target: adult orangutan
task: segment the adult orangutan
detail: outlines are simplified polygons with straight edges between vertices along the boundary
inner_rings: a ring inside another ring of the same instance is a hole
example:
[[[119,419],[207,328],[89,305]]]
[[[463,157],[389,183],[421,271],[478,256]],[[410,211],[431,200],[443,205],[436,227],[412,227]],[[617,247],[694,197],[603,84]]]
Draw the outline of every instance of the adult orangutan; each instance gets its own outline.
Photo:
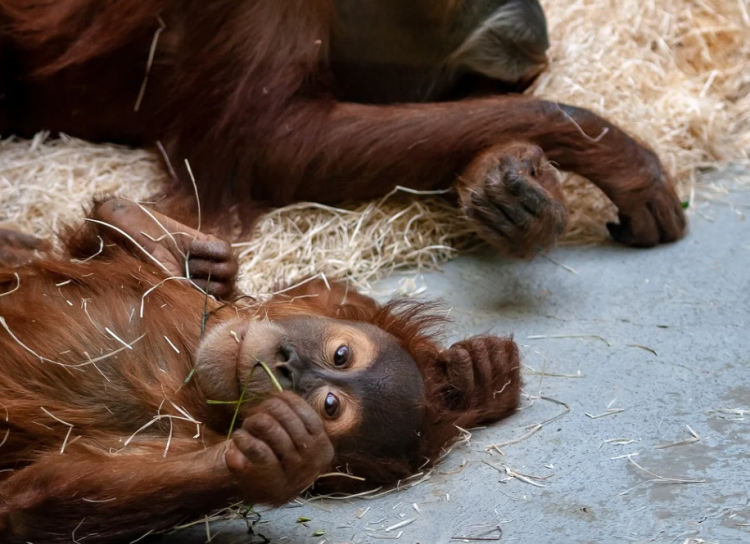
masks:
[[[192,166],[205,212],[216,220],[230,209],[248,226],[264,208],[302,200],[330,203],[385,194],[397,185],[434,190],[457,183],[461,213],[469,217],[480,235],[510,256],[527,257],[553,244],[566,229],[567,211],[560,185],[548,161],[585,176],[603,190],[619,209],[619,224],[609,225],[615,240],[634,246],[651,246],[681,238],[686,221],[672,183],[655,153],[619,128],[587,110],[524,96],[485,93],[494,88],[523,87],[545,66],[548,41],[545,17],[537,0],[187,0],[0,0],[0,134],[29,136],[43,128],[85,138],[148,146],[159,142],[184,194],[192,194],[185,159]]]
[[[117,199],[96,204],[87,223],[64,233],[65,254],[53,258],[35,238],[0,229],[0,541],[7,544],[81,542],[124,543],[239,502],[281,505],[314,484],[317,491],[346,491],[391,484],[433,464],[461,428],[496,421],[516,409],[520,386],[518,349],[510,339],[490,336],[472,337],[443,350],[431,328],[443,321],[428,304],[402,300],[383,305],[342,285],[311,281],[259,304],[233,295],[237,266],[228,245],[127,200]],[[274,393],[273,380],[285,391]],[[226,299],[222,304],[207,293]]]

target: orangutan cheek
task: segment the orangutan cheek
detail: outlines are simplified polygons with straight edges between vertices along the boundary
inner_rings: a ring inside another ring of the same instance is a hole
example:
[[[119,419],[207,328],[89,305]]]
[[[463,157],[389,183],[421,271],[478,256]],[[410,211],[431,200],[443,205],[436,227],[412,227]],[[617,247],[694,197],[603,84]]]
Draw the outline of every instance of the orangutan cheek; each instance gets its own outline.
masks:
[[[200,344],[196,355],[195,378],[199,386],[209,400],[237,400],[237,388],[236,363],[240,345],[240,338],[242,322],[234,321],[222,325],[211,330]]]

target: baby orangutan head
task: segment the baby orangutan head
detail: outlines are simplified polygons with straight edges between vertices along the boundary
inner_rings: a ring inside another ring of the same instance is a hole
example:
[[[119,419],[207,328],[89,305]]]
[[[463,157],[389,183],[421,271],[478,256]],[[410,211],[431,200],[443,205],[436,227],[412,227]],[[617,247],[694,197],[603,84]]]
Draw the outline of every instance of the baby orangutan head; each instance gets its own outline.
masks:
[[[378,457],[401,457],[406,454],[416,452],[423,419],[424,395],[423,380],[415,361],[394,336],[371,324],[316,316],[299,316],[269,321],[233,320],[217,327],[208,334],[199,348],[196,365],[196,377],[208,400],[235,401],[242,396],[248,408],[272,391],[274,386],[260,363],[267,366],[283,389],[293,391],[306,400],[319,414],[340,455],[362,451]]]

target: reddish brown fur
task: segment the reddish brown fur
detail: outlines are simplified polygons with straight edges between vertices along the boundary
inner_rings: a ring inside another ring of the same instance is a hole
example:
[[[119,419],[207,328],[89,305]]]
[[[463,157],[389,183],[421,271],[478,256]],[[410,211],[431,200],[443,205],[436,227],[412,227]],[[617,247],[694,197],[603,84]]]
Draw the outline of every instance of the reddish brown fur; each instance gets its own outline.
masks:
[[[4,542],[67,542],[89,536],[99,542],[127,542],[150,530],[160,530],[243,499],[280,505],[301,489],[271,480],[252,484],[274,490],[269,494],[249,494],[228,471],[223,459],[229,422],[211,410],[195,380],[184,383],[193,367],[205,305],[208,329],[237,316],[267,315],[271,320],[299,314],[368,322],[392,334],[413,357],[425,379],[427,416],[417,457],[385,460],[359,455],[337,458],[330,469],[348,470],[366,477],[365,487],[393,483],[433,463],[458,432],[456,425],[466,428],[506,416],[516,408],[520,388],[518,352],[511,340],[492,337],[470,339],[443,351],[437,343],[434,328],[444,320],[434,316],[430,306],[416,302],[396,302],[383,306],[339,283],[327,288],[322,281],[311,281],[263,304],[218,303],[180,281],[166,281],[145,298],[143,319],[139,317],[141,300],[146,290],[162,281],[166,274],[133,248],[128,249],[109,236],[110,230],[89,223],[64,235],[68,255],[61,259],[45,257],[17,267],[0,264],[0,314],[6,326],[0,329],[0,443],[0,538]],[[345,477],[320,481],[318,491],[354,490],[361,484]],[[196,424],[184,419],[186,413],[202,423],[200,438],[195,440]],[[138,433],[157,414],[184,418],[159,420]],[[126,350],[112,333],[133,347]],[[158,514],[151,509],[158,502]]]
[[[11,21],[12,31],[24,45],[35,47],[57,45],[63,53],[60,57],[40,68],[39,73],[51,73],[73,65],[82,63],[109,52],[122,45],[144,20],[157,17],[166,2],[162,1],[143,2],[139,3],[118,1],[104,3],[87,0],[69,0],[65,2],[29,2],[11,0],[3,3],[2,7]]]
[[[438,103],[363,105],[340,100],[329,60],[331,44],[337,33],[336,0],[211,0],[207,2],[116,0],[107,3],[90,0],[0,0],[0,96],[0,133],[30,135],[43,128],[87,138],[149,145],[161,140],[184,188],[190,187],[184,160],[189,159],[196,176],[204,211],[212,218],[225,218],[229,207],[249,226],[265,207],[300,200],[331,202],[382,195],[399,185],[422,189],[444,188],[457,181],[484,151],[518,141],[538,148],[561,168],[582,174],[598,185],[619,208],[621,225],[611,229],[616,239],[630,245],[649,246],[680,238],[686,224],[671,182],[654,153],[614,125],[588,111],[524,96],[496,96]],[[554,243],[560,233],[550,235],[548,210],[564,205],[559,189],[543,194],[550,205],[515,226],[498,212],[477,228],[509,254],[524,257]],[[162,20],[165,24],[139,112],[132,111],[142,83],[150,47]],[[425,13],[448,19],[460,16],[460,1],[425,2]],[[490,189],[486,199],[494,206],[522,210],[518,195],[511,197]]]

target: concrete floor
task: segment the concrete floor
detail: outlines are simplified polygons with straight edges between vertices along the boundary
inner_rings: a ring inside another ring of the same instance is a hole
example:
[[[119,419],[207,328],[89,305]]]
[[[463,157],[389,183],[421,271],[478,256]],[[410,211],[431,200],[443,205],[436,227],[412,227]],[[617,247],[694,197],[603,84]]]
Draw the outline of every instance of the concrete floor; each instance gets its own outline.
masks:
[[[489,331],[514,334],[522,348],[528,372],[544,370],[548,375],[526,374],[525,393],[532,397],[545,396],[570,405],[570,412],[519,443],[503,447],[504,455],[486,453],[486,445],[520,438],[534,425],[564,411],[562,406],[546,400],[524,400],[525,409],[499,425],[474,432],[470,444],[457,448],[426,482],[375,500],[329,501],[265,512],[255,530],[274,542],[313,543],[375,543],[398,537],[404,543],[440,544],[464,535],[493,541],[503,532],[499,542],[550,543],[607,543],[614,542],[699,543],[750,543],[750,226],[741,213],[750,210],[750,192],[727,197],[738,207],[715,205],[692,217],[691,235],[679,244],[643,252],[613,246],[557,249],[550,256],[574,271],[542,258],[530,263],[511,263],[489,254],[466,255],[446,265],[443,272],[421,275],[429,297],[440,297],[452,308],[456,337]],[[243,522],[212,524],[212,541],[219,544],[264,542],[250,537]],[[200,544],[207,540],[204,526],[165,539],[169,543]],[[497,470],[500,465],[533,477],[533,485]],[[688,425],[701,440],[660,450],[657,446],[691,439]],[[398,285],[398,277],[379,284],[378,290],[391,291]],[[656,477],[696,480],[701,483],[673,483]],[[386,532],[386,528],[414,518],[408,525]],[[623,411],[594,419],[586,416],[606,414],[609,408]],[[295,522],[302,516],[312,519],[304,525]]]

